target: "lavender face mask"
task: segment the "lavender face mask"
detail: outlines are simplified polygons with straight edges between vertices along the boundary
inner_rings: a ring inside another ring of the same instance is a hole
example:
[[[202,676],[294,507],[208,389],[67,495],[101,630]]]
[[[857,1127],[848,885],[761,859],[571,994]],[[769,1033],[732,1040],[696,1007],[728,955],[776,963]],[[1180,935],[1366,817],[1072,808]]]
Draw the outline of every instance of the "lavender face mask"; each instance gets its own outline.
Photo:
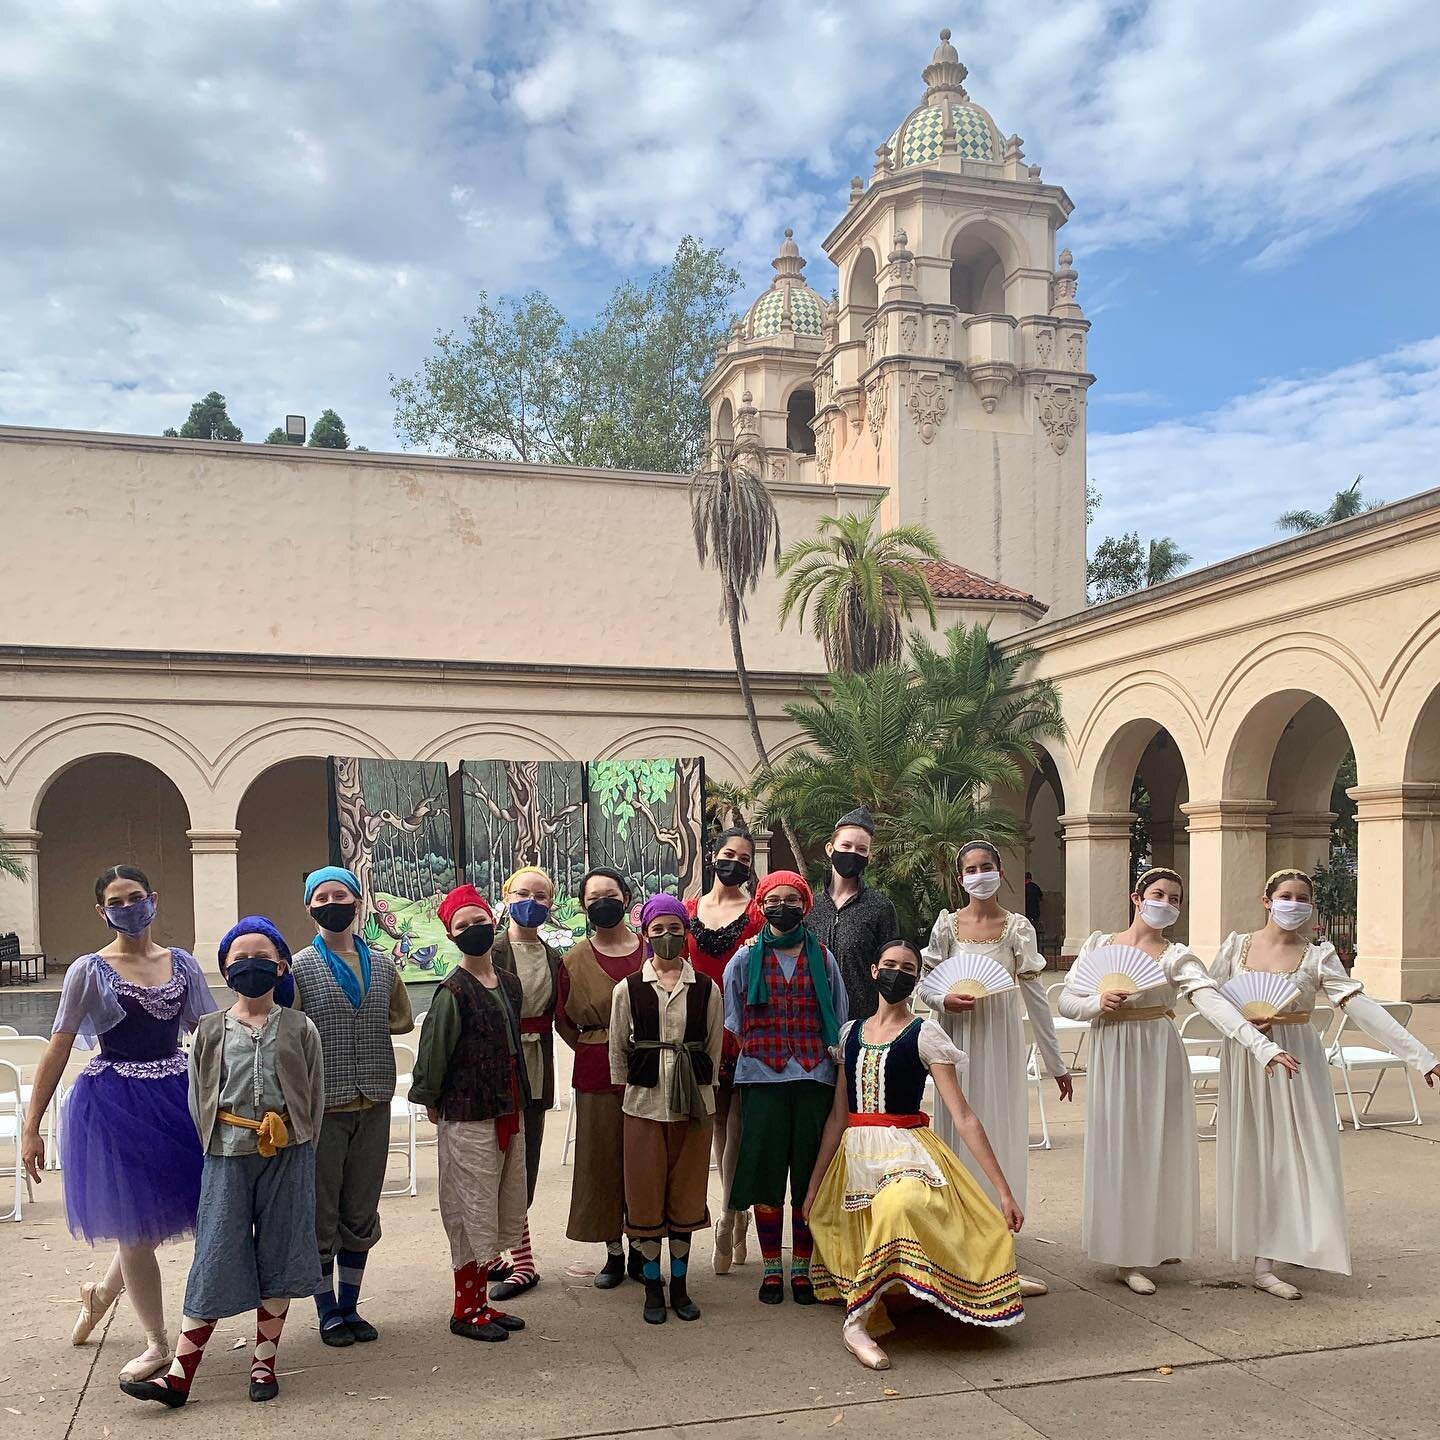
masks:
[[[104,907],[104,916],[107,924],[112,930],[131,936],[139,936],[153,923],[157,908],[154,896],[148,896],[129,905],[112,905]]]

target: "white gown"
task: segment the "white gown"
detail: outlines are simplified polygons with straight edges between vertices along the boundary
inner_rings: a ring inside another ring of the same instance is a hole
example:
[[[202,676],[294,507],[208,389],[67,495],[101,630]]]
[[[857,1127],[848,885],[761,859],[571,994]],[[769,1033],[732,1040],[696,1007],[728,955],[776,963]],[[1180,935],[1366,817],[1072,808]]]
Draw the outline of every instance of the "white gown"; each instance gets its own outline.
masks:
[[[941,911],[923,953],[924,965],[919,990],[952,1043],[970,1058],[965,1095],[983,1125],[1002,1170],[1022,1211],[1026,1208],[1029,1137],[1027,1058],[1020,1007],[1021,995],[1048,1075],[1068,1074],[1056,1040],[1052,1018],[1040,976],[1044,969],[1034,928],[1024,916],[1009,912],[1001,937],[991,942],[959,941],[955,935],[953,912]],[[1000,962],[1016,979],[1019,988],[980,1000],[971,1012],[947,1013],[940,1008],[943,997],[928,990],[925,980],[935,965],[959,953],[981,954]],[[945,1107],[936,1105],[935,1132],[963,1162],[994,1203],[999,1199],[957,1133]]]
[[[1128,1022],[1101,1016],[1099,997],[1077,993],[1068,979],[1058,1005],[1062,1016],[1091,1022],[1082,1211],[1082,1241],[1088,1257],[1101,1264],[1142,1268],[1194,1255],[1199,1204],[1198,1155],[1192,1083],[1184,1047],[1170,1017]],[[1122,1009],[1172,1008],[1182,995],[1220,1031],[1248,1048],[1263,1066],[1280,1051],[1224,1000],[1196,954],[1173,941],[1160,959],[1167,981],[1130,997]],[[1081,946],[1081,956],[1113,938],[1097,931]]]
[[[1217,1232],[1219,1247],[1237,1261],[1256,1257],[1344,1274],[1351,1272],[1342,1171],[1331,1076],[1320,1035],[1310,1023],[1273,1027],[1271,1037],[1300,1061],[1301,1071],[1290,1080],[1269,1076],[1233,1043],[1223,1046],[1217,1134]],[[1360,982],[1348,976],[1329,942],[1307,946],[1299,967],[1285,976],[1300,992],[1289,1012],[1309,1012],[1319,1000],[1340,1006],[1365,1032],[1423,1074],[1436,1064],[1436,1057],[1364,992]],[[1231,934],[1218,951],[1210,972],[1219,984],[1245,970],[1250,936]]]

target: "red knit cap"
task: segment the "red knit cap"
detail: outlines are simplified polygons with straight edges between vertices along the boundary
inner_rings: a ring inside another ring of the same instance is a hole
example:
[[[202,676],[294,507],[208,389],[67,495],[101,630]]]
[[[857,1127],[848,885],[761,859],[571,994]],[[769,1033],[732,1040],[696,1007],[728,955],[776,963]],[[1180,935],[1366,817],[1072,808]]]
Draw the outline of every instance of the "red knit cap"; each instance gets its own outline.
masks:
[[[801,893],[807,913],[813,905],[813,897],[810,887],[803,876],[793,871],[781,870],[768,872],[758,883],[756,890],[756,903],[762,904],[767,894],[778,886],[783,885],[793,887]]]
[[[441,901],[437,909],[438,918],[449,933],[451,919],[460,909],[468,907],[480,907],[493,922],[493,913],[489,904],[473,885],[467,883],[451,890]]]

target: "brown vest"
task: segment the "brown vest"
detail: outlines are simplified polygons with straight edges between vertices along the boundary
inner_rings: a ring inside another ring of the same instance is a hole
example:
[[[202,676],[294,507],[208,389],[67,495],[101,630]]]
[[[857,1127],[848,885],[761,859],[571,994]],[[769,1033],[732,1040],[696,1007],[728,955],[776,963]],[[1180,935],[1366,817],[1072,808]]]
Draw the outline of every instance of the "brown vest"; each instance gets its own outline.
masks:
[[[597,1045],[608,1044],[610,1019],[614,989],[617,984],[601,966],[588,940],[582,939],[567,952],[563,962],[570,979],[565,1009],[568,1020],[580,1030],[578,1044]],[[637,956],[643,953],[643,949],[637,949]]]

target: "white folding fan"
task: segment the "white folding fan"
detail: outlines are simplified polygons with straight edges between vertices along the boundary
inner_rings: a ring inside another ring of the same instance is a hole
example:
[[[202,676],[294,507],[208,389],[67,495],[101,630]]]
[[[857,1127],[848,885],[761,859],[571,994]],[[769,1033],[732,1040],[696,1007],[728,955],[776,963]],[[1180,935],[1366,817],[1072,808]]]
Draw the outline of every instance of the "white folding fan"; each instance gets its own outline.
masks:
[[[940,963],[926,976],[923,989],[925,996],[937,1004],[950,994],[980,999],[1015,988],[1015,980],[1005,966],[988,956],[962,952]]]
[[[1165,971],[1156,960],[1138,947],[1112,944],[1097,947],[1077,960],[1071,972],[1071,988],[1083,994],[1102,994],[1108,991],[1122,991],[1131,995],[1166,983]]]
[[[1220,991],[1249,1021],[1270,1020],[1286,1009],[1298,999],[1299,991],[1286,976],[1252,971],[1243,971],[1233,976],[1220,987]]]

